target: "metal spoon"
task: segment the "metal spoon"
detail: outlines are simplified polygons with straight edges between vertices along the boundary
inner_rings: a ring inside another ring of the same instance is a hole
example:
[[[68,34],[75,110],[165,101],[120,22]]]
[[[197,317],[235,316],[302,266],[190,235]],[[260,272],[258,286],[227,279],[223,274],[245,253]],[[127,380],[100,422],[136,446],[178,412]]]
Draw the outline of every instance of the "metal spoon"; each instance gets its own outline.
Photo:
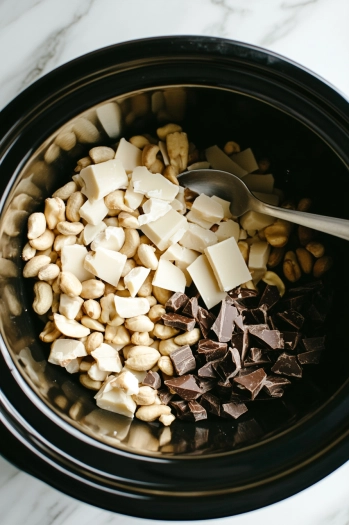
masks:
[[[230,209],[232,215],[238,217],[250,210],[288,221],[345,239],[349,241],[349,220],[319,215],[282,208],[276,207],[265,203],[253,195],[244,182],[237,176],[227,172],[213,169],[200,169],[181,173],[178,178],[181,185],[193,190],[198,193],[204,193],[207,195],[215,195],[231,202]]]

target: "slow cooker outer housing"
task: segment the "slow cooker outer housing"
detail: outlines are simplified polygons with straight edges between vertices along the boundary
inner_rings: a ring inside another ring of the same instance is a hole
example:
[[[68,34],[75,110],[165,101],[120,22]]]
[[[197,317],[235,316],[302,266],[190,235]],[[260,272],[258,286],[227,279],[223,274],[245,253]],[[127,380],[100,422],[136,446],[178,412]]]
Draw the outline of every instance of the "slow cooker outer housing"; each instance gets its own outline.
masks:
[[[2,341],[0,358],[1,376],[2,452],[22,468],[66,493],[95,505],[118,512],[153,519],[200,519],[221,517],[252,510],[285,498],[316,482],[349,459],[349,385],[348,381],[316,412],[277,436],[246,448],[229,453],[207,457],[184,458],[143,456],[109,447],[86,436],[62,420],[34,394],[16,368]],[[239,92],[266,102],[298,119],[323,138],[345,165],[349,166],[348,129],[348,105],[344,98],[325,83],[296,65],[273,54],[248,45],[221,39],[201,37],[165,37],[132,42],[109,47],[84,56],[57,69],[33,84],[4,109],[1,116],[2,156],[1,183],[8,184],[3,197],[3,202],[15,179],[32,153],[60,126],[85,110],[110,98],[137,90],[167,86],[205,86]]]

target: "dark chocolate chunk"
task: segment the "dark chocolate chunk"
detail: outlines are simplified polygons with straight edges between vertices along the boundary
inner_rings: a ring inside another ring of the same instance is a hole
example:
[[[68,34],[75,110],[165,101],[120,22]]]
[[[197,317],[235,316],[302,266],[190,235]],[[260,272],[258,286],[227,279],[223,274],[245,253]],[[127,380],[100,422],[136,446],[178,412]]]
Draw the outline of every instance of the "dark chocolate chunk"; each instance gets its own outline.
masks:
[[[170,402],[170,405],[175,409],[177,417],[181,419],[182,419],[184,415],[189,413],[188,403],[186,401],[182,400],[176,400]]]
[[[268,375],[267,377],[263,387],[263,391],[270,395],[272,397],[281,397],[284,393],[284,387],[292,383],[287,379],[283,377],[279,376]]]
[[[222,413],[227,416],[236,419],[240,417],[240,416],[248,411],[248,409],[245,404],[241,403],[237,403],[230,401],[232,402],[222,404]]]
[[[287,311],[277,313],[276,316],[278,319],[278,325],[280,321],[281,320],[286,329],[291,327],[294,328],[299,331],[303,325],[304,321],[304,317],[297,311],[292,309],[288,310],[285,310]]]
[[[276,362],[271,369],[273,373],[284,375],[291,377],[295,377],[300,378],[302,377],[302,369],[299,364],[296,356],[283,353],[278,358]]]
[[[225,356],[220,360],[216,369],[218,374],[220,375],[223,380],[233,377],[236,375],[241,367],[241,361],[239,351],[235,348],[229,348]]]
[[[211,327],[215,321],[216,318],[212,313],[205,309],[199,306],[198,308],[197,319],[196,319],[199,325],[200,329],[202,333],[205,338],[207,337],[211,328]]]
[[[171,392],[167,389],[169,388],[165,388],[158,391],[158,395],[160,399],[161,403],[166,405],[170,402],[174,395],[175,394],[171,394]]]
[[[262,349],[253,347],[253,348],[250,349],[249,357],[251,361],[255,361],[257,362],[261,360],[263,352]]]
[[[263,292],[263,293],[260,299],[259,306],[264,305],[269,309],[273,307],[280,299],[280,295],[279,291],[277,287],[272,285],[267,285]]]
[[[298,354],[297,356],[299,363],[303,365],[310,364],[317,364],[319,363],[322,352],[321,350],[313,350]]]
[[[195,325],[195,319],[189,318],[191,317],[186,317],[176,313],[167,313],[163,315],[162,316],[162,321],[163,319],[165,325],[168,326],[172,327],[185,331],[190,331],[194,329]]]
[[[217,336],[219,342],[226,342],[230,340],[232,335],[233,329],[233,321],[237,316],[237,309],[225,300],[223,300],[221,304],[221,308],[218,316],[215,321],[211,327],[211,329]]]
[[[216,387],[216,391],[220,398],[229,399],[231,396],[233,390],[233,386],[229,379],[225,379],[227,380],[222,380],[217,383]]]
[[[266,379],[267,375],[264,370],[261,368],[255,371],[254,371],[249,374],[239,377],[235,377],[233,381],[237,384],[239,388],[242,388],[250,393],[252,399],[254,399],[258,394],[263,387]]]
[[[179,377],[174,377],[165,381],[165,385],[171,390],[175,392],[183,399],[187,401],[193,400],[198,398],[202,393],[201,389],[198,386],[193,375],[189,374]]]
[[[207,392],[211,390],[215,387],[217,381],[216,380],[216,379],[209,378],[205,378],[197,377],[195,376],[197,383],[199,387],[202,391],[203,393]]]
[[[288,310],[292,309],[297,310],[301,310],[304,304],[306,299],[304,295],[297,295],[291,297],[283,298],[280,302],[280,307],[282,306],[284,310]]]
[[[198,301],[197,297],[193,297],[189,299],[189,300],[182,309],[182,314],[186,315],[195,319],[197,318],[198,310]]]
[[[188,402],[188,407],[195,422],[200,420],[207,419],[207,413],[204,407],[196,401],[192,400]]]
[[[196,362],[191,349],[189,345],[185,345],[175,350],[170,354],[170,358],[172,362],[176,372],[180,376],[181,376],[190,371],[195,370],[196,366]]]
[[[161,386],[161,380],[160,376],[157,372],[149,371],[145,377],[142,382],[143,385],[149,386],[156,390],[160,388]]]
[[[237,348],[241,356],[243,353],[243,342],[244,332],[238,332],[240,333],[233,334],[231,338],[231,343],[233,347]]]
[[[244,329],[243,317],[240,313],[234,320],[234,324],[237,331],[243,331]]]
[[[261,307],[250,309],[246,309],[241,312],[242,318],[243,316],[243,321],[244,325],[253,325],[266,324],[267,322],[267,310],[265,305],[259,306]]]
[[[229,291],[228,290],[228,295],[233,299],[242,299],[250,297],[254,297],[258,295],[258,292],[255,290],[253,290],[239,286],[235,288]]]
[[[223,343],[214,341],[210,339],[201,339],[198,344],[198,353],[204,355],[207,362],[215,360],[220,358],[224,356],[227,350],[227,343]]]
[[[203,394],[200,400],[201,405],[209,412],[215,415],[219,416],[221,412],[221,409],[220,402],[219,398],[212,394],[207,392]]]
[[[302,339],[306,352],[314,351],[318,351],[320,352],[324,350],[325,348],[325,336],[321,336],[323,337],[318,337],[306,338]]]
[[[261,437],[264,433],[261,427],[254,418],[250,420],[244,421],[239,423],[234,438],[234,445],[240,445],[244,443],[254,441]]]
[[[259,344],[263,343],[263,346],[272,349],[284,349],[284,341],[281,333],[277,330],[270,330],[267,325],[250,325],[246,327],[249,333],[257,340]]]
[[[297,332],[292,332],[286,331],[281,333],[284,340],[284,346],[285,350],[291,351],[295,350],[297,346],[300,341],[301,335]]]
[[[189,301],[189,297],[185,294],[180,292],[175,292],[169,299],[166,303],[165,306],[166,310],[168,310],[174,312],[184,307],[187,302]]]
[[[217,375],[214,366],[217,362],[217,366],[220,361],[220,359],[217,360],[208,362],[199,369],[198,368],[198,373],[197,371],[199,377],[208,378],[217,378]]]

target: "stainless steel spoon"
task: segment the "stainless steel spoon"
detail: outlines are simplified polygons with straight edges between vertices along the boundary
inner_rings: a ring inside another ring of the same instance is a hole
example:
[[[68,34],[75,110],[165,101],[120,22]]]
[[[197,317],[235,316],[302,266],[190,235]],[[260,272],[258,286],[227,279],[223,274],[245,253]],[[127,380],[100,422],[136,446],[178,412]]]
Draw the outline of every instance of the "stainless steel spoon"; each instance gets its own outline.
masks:
[[[193,190],[198,193],[204,193],[207,195],[215,195],[231,202],[230,210],[233,216],[238,217],[250,210],[288,221],[345,239],[349,241],[349,220],[319,215],[282,208],[276,207],[263,202],[253,195],[244,182],[237,176],[227,172],[213,169],[200,169],[181,173],[178,178],[181,185]]]

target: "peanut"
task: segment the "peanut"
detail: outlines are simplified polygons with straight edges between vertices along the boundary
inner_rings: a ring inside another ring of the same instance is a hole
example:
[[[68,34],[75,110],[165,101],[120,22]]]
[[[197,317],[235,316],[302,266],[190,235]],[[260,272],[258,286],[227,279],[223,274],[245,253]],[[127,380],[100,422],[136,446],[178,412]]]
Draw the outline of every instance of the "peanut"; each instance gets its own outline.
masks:
[[[28,219],[28,231],[27,235],[28,239],[32,240],[37,238],[39,237],[45,232],[46,228],[46,219],[44,213],[37,212],[30,215]]]
[[[274,223],[264,229],[264,233],[266,238],[268,242],[271,246],[281,248],[287,244],[291,230],[292,226],[288,221],[280,220],[282,219],[277,219]]]
[[[302,247],[300,247],[296,249],[296,253],[298,261],[302,270],[305,274],[309,274],[312,272],[313,266],[313,258],[310,252],[306,249]]]
[[[322,256],[316,260],[313,269],[313,274],[315,278],[319,278],[331,268],[333,264],[333,260],[332,257],[328,256]]]
[[[286,278],[291,282],[295,282],[299,280],[301,276],[301,271],[296,255],[293,251],[288,251],[285,255],[283,265],[283,272]]]
[[[80,295],[82,290],[82,285],[75,275],[70,272],[61,272],[60,277],[60,287],[61,291],[70,297],[75,297]]]
[[[140,407],[135,414],[137,418],[143,421],[148,421],[146,422],[154,421],[163,415],[170,415],[171,411],[170,407],[165,405],[153,405],[148,405],[150,406],[145,405]]]
[[[45,282],[39,281],[34,284],[34,292],[35,296],[33,304],[33,308],[35,312],[39,315],[43,315],[51,308],[53,300],[53,294],[51,286]]]
[[[312,241],[308,243],[307,243],[305,247],[307,251],[311,253],[315,258],[319,258],[323,256],[325,252],[325,247],[320,242]]]
[[[270,252],[267,264],[268,267],[273,268],[277,266],[282,262],[286,250],[285,246],[281,248],[273,247]]]

